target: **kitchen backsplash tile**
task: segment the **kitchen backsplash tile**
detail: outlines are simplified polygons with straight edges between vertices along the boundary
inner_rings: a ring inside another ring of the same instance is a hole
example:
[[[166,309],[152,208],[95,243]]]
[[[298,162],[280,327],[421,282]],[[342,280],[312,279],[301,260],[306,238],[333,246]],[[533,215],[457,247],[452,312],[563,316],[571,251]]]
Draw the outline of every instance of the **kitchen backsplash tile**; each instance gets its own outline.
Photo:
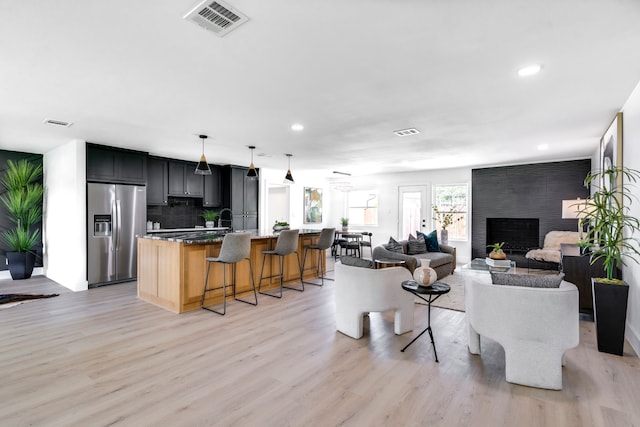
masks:
[[[180,198],[169,198],[169,206],[147,206],[147,221],[160,222],[160,227],[164,229],[169,228],[188,228],[196,226],[204,226],[204,220],[201,216],[203,210],[202,199]]]

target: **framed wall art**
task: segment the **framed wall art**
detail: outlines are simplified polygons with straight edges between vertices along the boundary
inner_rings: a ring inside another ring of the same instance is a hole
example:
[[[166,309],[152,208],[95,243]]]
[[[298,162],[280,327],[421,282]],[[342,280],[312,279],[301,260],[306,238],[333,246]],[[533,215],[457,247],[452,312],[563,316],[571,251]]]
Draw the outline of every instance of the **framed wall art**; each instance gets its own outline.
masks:
[[[600,170],[604,171],[612,167],[623,167],[622,150],[622,113],[618,112],[601,139],[600,150],[601,155],[600,164]],[[618,176],[619,182],[615,183],[620,187],[622,183],[622,173]],[[600,184],[604,187],[608,187],[609,184],[604,181]]]
[[[318,188],[304,187],[304,224],[313,224],[322,223],[322,189]]]

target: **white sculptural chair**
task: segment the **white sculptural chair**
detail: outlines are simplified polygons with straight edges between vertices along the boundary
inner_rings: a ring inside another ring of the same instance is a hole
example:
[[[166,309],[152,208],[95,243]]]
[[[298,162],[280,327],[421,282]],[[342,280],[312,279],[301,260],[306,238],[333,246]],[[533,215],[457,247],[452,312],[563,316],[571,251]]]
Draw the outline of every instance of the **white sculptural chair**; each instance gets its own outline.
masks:
[[[338,262],[335,266],[335,285],[336,329],[342,333],[356,339],[362,338],[363,332],[363,317],[366,313],[394,310],[394,332],[399,335],[413,330],[414,320],[414,295],[402,289],[401,283],[406,280],[411,280],[412,276],[408,269],[401,267],[394,267],[378,269],[364,268],[344,265]]]
[[[562,280],[559,288],[538,288],[515,286],[497,285],[475,281],[468,281],[465,286],[465,307],[468,326],[468,346],[471,354],[481,355],[480,336],[496,341],[504,348],[506,381],[513,383],[547,389],[562,389],[562,369],[565,351],[578,345],[579,341],[579,324],[578,291],[574,284]]]

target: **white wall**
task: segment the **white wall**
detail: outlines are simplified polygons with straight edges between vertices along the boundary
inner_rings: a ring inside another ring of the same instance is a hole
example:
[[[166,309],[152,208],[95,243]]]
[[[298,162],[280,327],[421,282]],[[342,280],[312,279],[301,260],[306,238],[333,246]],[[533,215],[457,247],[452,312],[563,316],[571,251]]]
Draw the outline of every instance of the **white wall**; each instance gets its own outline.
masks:
[[[388,242],[390,236],[405,239],[409,236],[397,236],[399,225],[399,187],[407,185],[425,185],[428,189],[428,207],[430,203],[432,186],[436,184],[460,184],[467,183],[471,192],[471,167],[454,169],[386,174],[362,177],[351,177],[349,180],[353,186],[353,190],[360,190],[377,189],[379,193],[379,215],[377,227],[365,227],[357,226],[358,230],[369,231],[373,233],[372,242],[374,246]],[[330,198],[333,208],[330,213],[329,225],[340,229],[339,218],[346,215],[344,209],[347,193],[332,188]],[[449,244],[456,247],[458,265],[469,262],[471,255],[470,219],[472,207],[470,202],[470,212],[467,216],[469,235],[468,240],[464,241],[449,239]],[[346,181],[343,177],[338,181]],[[471,198],[469,193],[469,202]]]
[[[291,170],[296,184],[286,185],[289,196],[289,207],[275,206],[269,206],[268,190],[270,186],[282,186],[286,170],[279,170],[262,168],[260,171],[260,193],[259,197],[260,209],[259,227],[261,233],[266,234],[271,232],[274,224],[274,220],[272,220],[272,212],[276,212],[288,218],[291,228],[308,229],[320,229],[331,225],[327,220],[331,205],[331,201],[328,195],[329,189],[329,185],[327,180],[315,174],[302,171]],[[323,222],[316,224],[304,224],[304,206],[304,187],[310,187],[321,188],[323,191]],[[285,216],[284,209],[287,209],[288,215]],[[274,202],[281,200],[286,200],[276,198]]]
[[[633,169],[640,170],[640,85],[639,83],[622,109],[623,115],[623,165]],[[623,267],[623,279],[630,285],[628,303],[626,336],[637,354],[640,354],[640,265],[629,260],[627,267]],[[631,205],[630,215],[640,219],[640,200],[636,199]],[[635,193],[636,197],[640,196],[640,191],[639,186],[635,186]],[[635,238],[640,238],[640,235],[636,235]]]
[[[86,278],[86,175],[85,161],[86,157],[86,145],[84,141],[74,140],[44,154],[43,161],[45,191],[43,221],[44,237],[44,272],[48,278],[74,291],[86,290],[88,286]]]

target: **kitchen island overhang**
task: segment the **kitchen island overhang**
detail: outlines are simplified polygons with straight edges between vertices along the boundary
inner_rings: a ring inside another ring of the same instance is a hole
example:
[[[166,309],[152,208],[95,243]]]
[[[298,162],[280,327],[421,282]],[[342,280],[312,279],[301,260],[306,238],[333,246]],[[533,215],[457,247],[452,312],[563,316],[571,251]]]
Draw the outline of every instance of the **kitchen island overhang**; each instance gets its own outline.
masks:
[[[138,259],[137,294],[140,299],[159,306],[176,313],[182,313],[200,308],[207,266],[206,257],[218,257],[224,234],[217,232],[200,231],[187,233],[173,233],[158,235],[150,235],[138,238]],[[250,257],[257,289],[263,262],[262,251],[275,249],[278,234],[261,235],[257,233],[251,237],[251,250]],[[263,274],[262,289],[267,290],[279,287],[279,280],[277,276],[279,266],[277,257],[266,257]],[[245,261],[237,265],[235,283],[238,296],[243,297],[252,292],[249,267]],[[298,261],[293,253],[285,258],[284,267],[284,285],[299,283]],[[223,275],[223,268],[227,268],[228,283],[232,281],[232,266],[212,263],[209,279],[209,288],[222,287]],[[305,246],[317,244],[321,230],[300,229],[298,252],[302,263]],[[318,275],[318,267],[317,256],[307,258],[303,272],[303,279],[310,279]],[[208,292],[204,303],[208,306],[222,303],[222,290]],[[233,301],[232,288],[227,286],[227,303]]]

